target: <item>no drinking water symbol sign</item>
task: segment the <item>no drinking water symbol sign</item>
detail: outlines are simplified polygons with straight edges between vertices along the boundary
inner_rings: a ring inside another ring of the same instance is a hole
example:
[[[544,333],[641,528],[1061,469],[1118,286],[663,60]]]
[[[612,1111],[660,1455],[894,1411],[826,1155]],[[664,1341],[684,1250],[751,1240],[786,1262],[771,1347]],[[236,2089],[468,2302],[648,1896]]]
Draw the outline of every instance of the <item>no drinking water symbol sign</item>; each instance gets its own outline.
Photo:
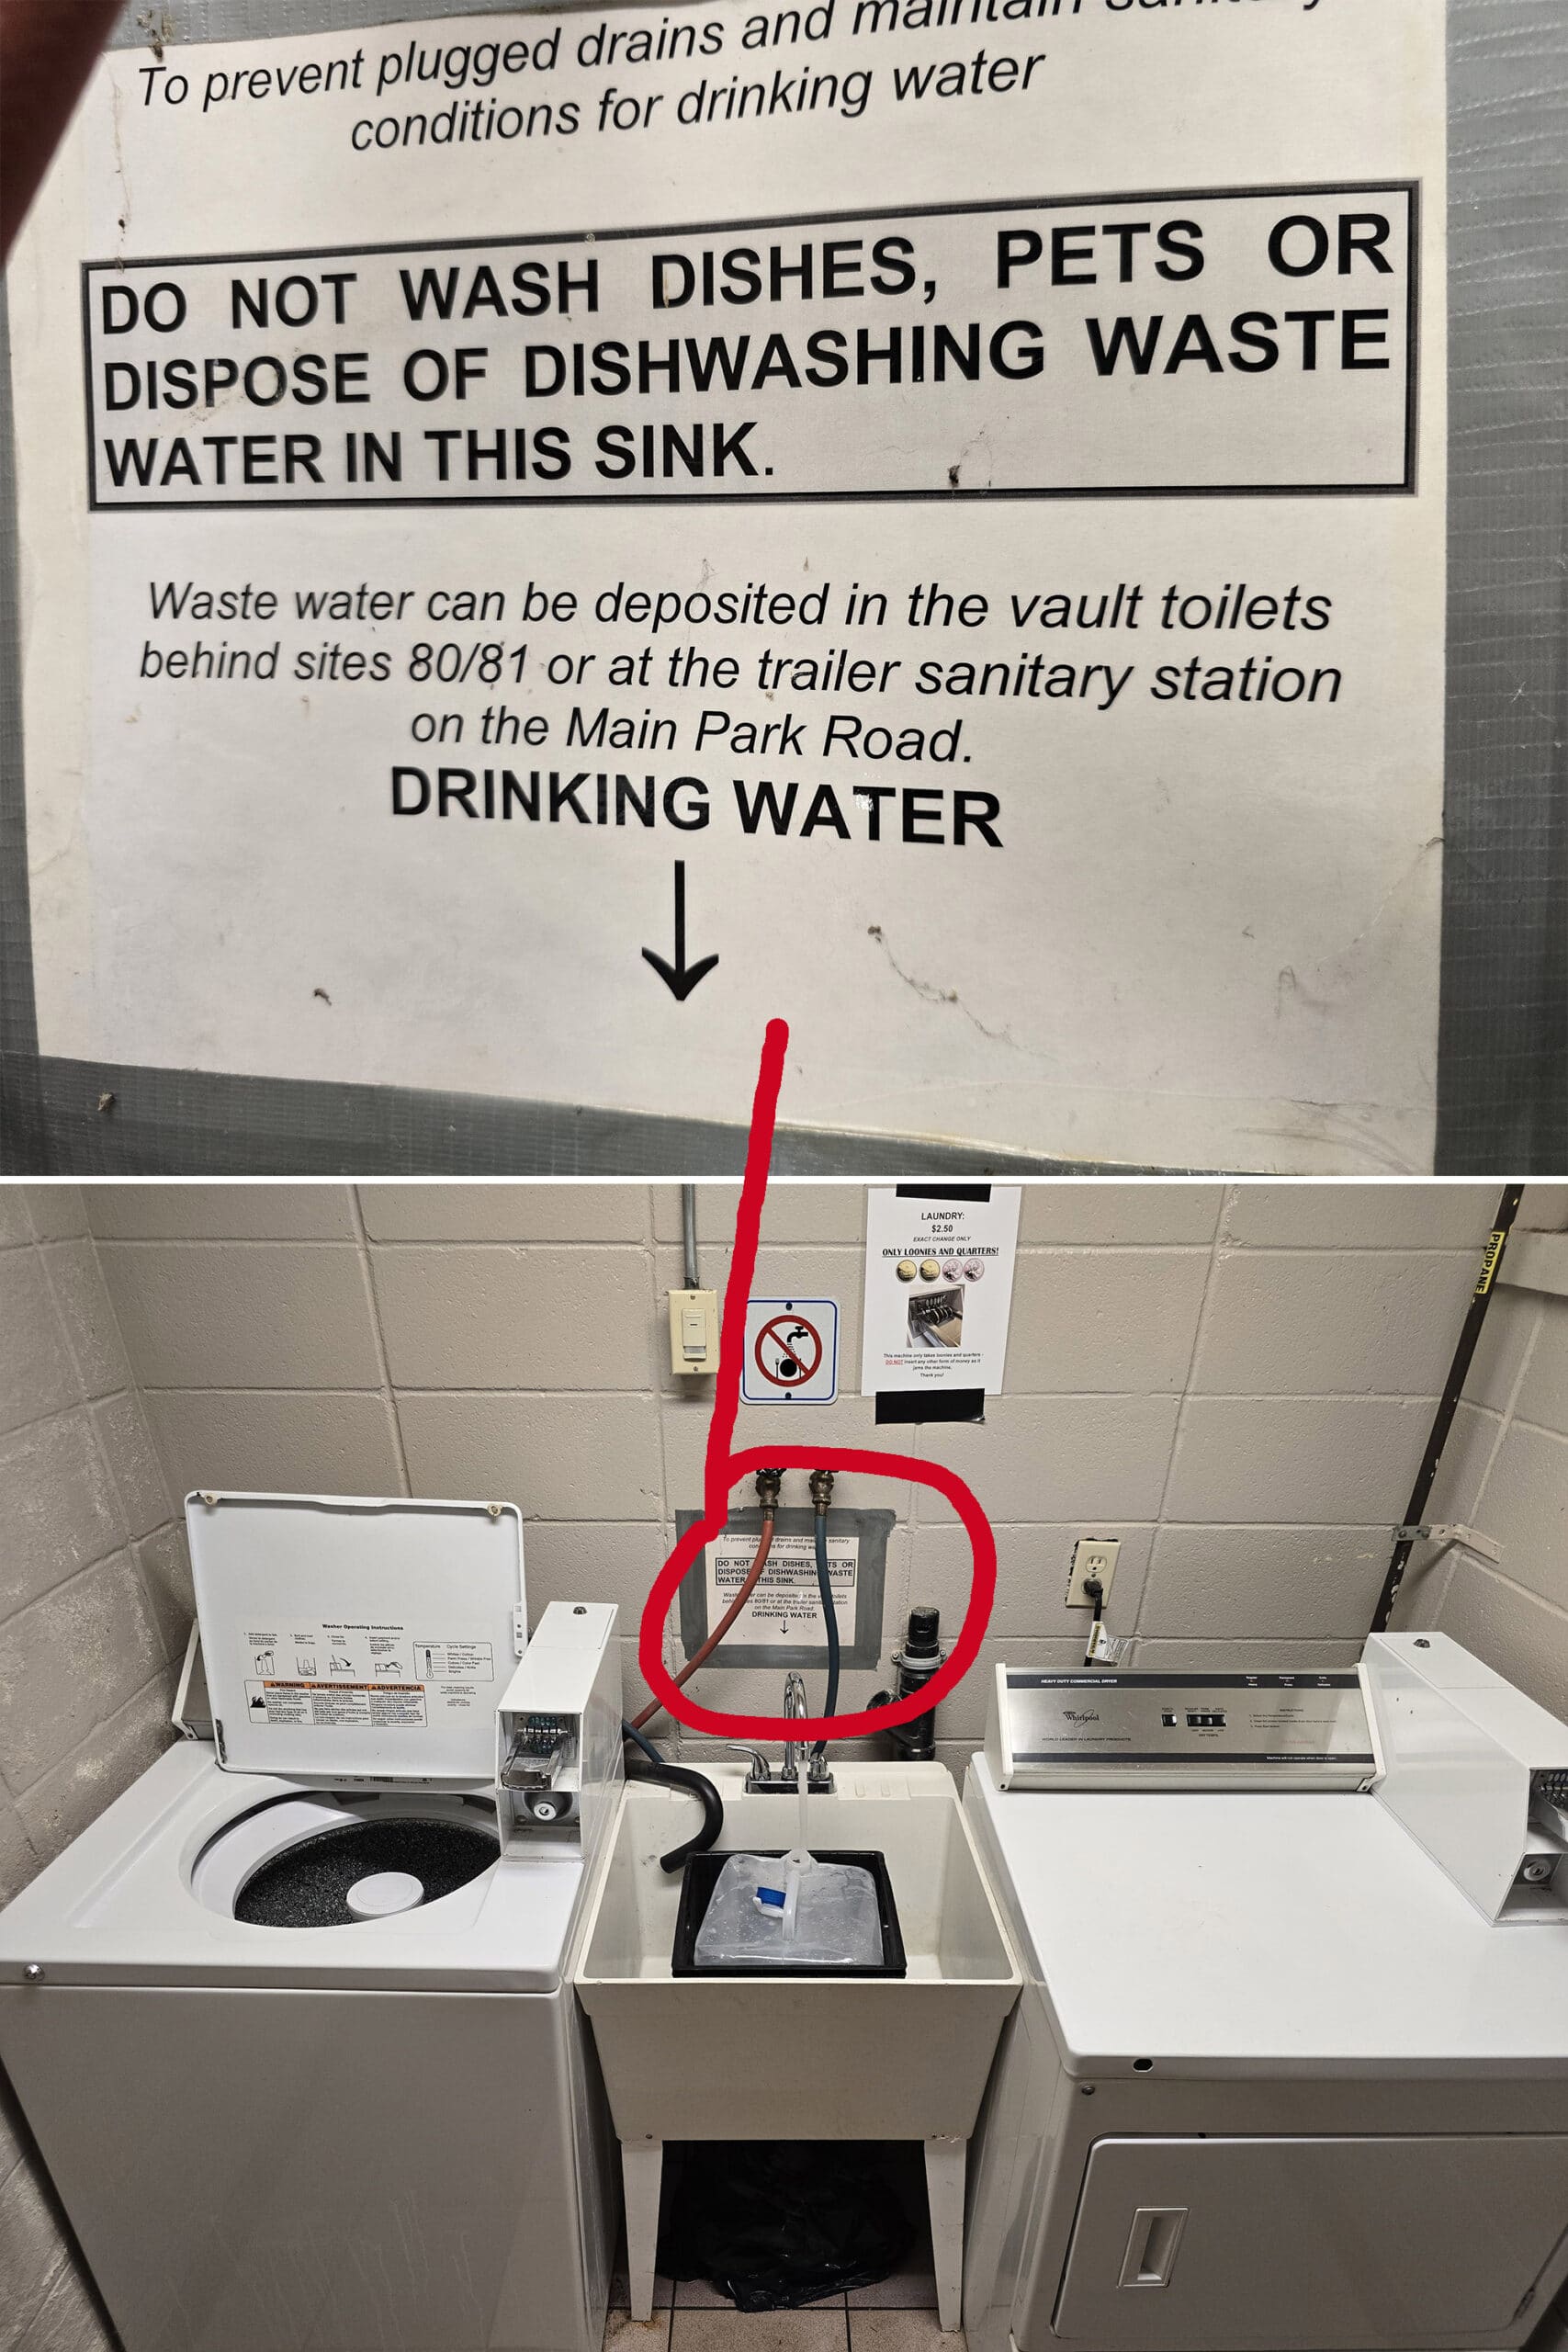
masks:
[[[839,1313],[837,1301],[827,1298],[751,1298],[748,1304],[741,1384],[741,1401],[750,1404],[828,1404],[836,1397]]]

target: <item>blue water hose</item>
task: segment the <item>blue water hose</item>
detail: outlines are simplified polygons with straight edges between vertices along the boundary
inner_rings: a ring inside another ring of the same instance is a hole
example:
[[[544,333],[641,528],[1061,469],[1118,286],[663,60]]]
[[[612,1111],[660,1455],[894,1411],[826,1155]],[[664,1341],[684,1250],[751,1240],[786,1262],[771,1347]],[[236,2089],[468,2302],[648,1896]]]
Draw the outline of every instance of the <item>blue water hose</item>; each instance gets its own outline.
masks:
[[[826,1512],[818,1510],[815,1520],[815,1553],[817,1576],[826,1626],[828,1657],[827,1685],[823,1713],[829,1718],[836,1713],[840,1668],[840,1644],[836,1608],[832,1593],[829,1564]],[[825,1753],[826,1741],[818,1741],[817,1747],[818,1757]]]

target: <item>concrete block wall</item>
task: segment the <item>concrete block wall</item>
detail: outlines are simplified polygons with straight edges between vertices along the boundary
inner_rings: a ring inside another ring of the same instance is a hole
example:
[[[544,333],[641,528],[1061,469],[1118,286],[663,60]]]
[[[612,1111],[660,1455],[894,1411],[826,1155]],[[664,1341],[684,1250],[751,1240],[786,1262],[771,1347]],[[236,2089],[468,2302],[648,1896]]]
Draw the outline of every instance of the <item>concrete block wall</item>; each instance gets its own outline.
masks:
[[[1444,1515],[1473,1527],[1503,1546],[1500,1562],[1457,1547],[1434,1565],[1425,1605],[1428,1618],[1561,1717],[1568,1719],[1568,1185],[1529,1188],[1519,1232],[1507,1253],[1452,1436]],[[1550,1247],[1530,1246],[1531,1234],[1555,1237]]]
[[[1108,1621],[1140,1665],[1351,1661],[1359,1652],[1495,1207],[1495,1185],[1089,1184],[1038,1185],[1026,1193],[1006,1385],[980,1427],[917,1427],[879,1442],[951,1465],[971,1483],[996,1523],[1001,1565],[997,1606],[982,1662],[1079,1662],[1086,1622],[1062,1606],[1072,1544],[1085,1532],[1123,1538]],[[679,1191],[673,1185],[89,1186],[87,1214],[171,1492],[195,1485],[506,1497],[525,1510],[530,1612],[555,1598],[611,1598],[623,1607],[627,1702],[639,1702],[635,1623],[682,1509],[698,1503],[712,1383],[675,1380],[668,1369],[665,1293],[682,1280]],[[872,1401],[858,1395],[863,1187],[779,1182],[770,1191],[756,1281],[760,1291],[838,1297],[842,1316],[840,1400],[802,1425],[841,1444],[879,1443]],[[910,1601],[935,1600],[953,1628],[967,1595],[966,1546],[945,1508],[924,1487],[845,1476],[839,1500],[892,1509],[883,1655],[893,1647]],[[700,1191],[701,1279],[723,1291],[737,1193],[718,1184]],[[942,1755],[957,1769],[983,1730],[987,1676],[979,1670],[941,1712]],[[714,1668],[702,1679],[708,1704],[776,1713],[781,1677]],[[785,1411],[745,1408],[737,1444],[782,1443]],[[1440,1589],[1423,1553],[1407,1585],[1412,1614]],[[843,1703],[863,1702],[878,1678],[847,1675]]]
[[[173,1737],[167,1719],[189,1622],[189,1584],[184,1549],[77,1187],[0,1185],[0,1903],[10,1898],[135,1778]],[[109,2341],[19,2114],[0,2077],[0,2340],[18,2352],[93,2352]]]

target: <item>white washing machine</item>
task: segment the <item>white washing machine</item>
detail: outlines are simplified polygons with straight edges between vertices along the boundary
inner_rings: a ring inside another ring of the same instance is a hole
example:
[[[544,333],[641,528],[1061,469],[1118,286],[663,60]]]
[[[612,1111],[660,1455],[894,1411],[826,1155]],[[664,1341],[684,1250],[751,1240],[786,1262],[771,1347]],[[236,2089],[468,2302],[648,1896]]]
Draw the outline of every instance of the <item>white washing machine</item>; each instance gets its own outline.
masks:
[[[1442,1636],[1375,1636],[1359,1673],[1168,1677],[1098,1672],[1066,1678],[998,1669],[986,1753],[970,1764],[964,1803],[1021,1952],[1025,1990],[1001,2042],[980,2126],[966,2249],[964,2324],[973,2352],[1351,2352],[1523,2346],[1568,2274],[1568,1731]]]
[[[585,1897],[620,1775],[620,1688],[614,1608],[551,1606],[526,1648],[520,1517],[511,1505],[207,1494],[186,1502],[199,1620],[180,1703],[189,1739],[164,1755],[0,1916],[0,2053],[127,2352],[600,2352],[614,2245],[613,2137],[570,1978]]]

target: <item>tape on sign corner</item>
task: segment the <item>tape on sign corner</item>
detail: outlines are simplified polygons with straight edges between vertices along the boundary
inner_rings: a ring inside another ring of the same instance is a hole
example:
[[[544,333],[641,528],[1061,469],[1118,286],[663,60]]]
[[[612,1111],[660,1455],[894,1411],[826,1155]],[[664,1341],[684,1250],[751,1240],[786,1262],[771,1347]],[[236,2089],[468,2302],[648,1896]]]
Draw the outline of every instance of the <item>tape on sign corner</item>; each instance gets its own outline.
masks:
[[[982,1388],[875,1392],[875,1419],[878,1425],[931,1422],[983,1422],[985,1416],[985,1392]]]
[[[894,1187],[895,1198],[910,1200],[963,1202],[981,1204],[989,1204],[993,1188],[987,1183],[898,1183]]]

